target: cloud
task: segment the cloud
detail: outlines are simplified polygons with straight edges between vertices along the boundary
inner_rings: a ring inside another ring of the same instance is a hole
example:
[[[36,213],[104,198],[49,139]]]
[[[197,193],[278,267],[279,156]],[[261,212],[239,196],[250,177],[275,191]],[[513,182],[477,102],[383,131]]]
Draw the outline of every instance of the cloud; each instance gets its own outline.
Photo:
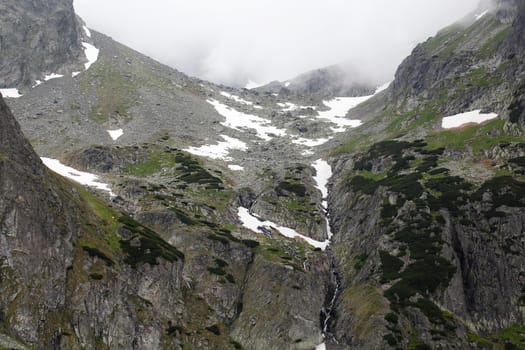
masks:
[[[441,28],[458,20],[476,8],[479,0],[366,0],[223,0],[219,1],[213,0],[74,0],[76,11],[91,28],[104,33],[129,46],[188,74],[219,83],[242,86],[249,80],[265,82],[290,78],[306,71],[342,62],[350,62],[359,68],[362,74],[373,80],[385,80],[393,76],[396,67],[417,43],[432,35]]]

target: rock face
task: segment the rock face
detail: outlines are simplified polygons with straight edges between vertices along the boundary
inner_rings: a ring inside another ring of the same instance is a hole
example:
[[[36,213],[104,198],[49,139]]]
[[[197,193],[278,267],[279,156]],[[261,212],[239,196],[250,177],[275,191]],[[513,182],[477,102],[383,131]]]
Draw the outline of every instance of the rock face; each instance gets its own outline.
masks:
[[[41,80],[44,74],[59,73],[65,65],[73,64],[81,61],[83,53],[81,42],[82,33],[76,16],[74,12],[72,0],[21,0],[5,0],[0,5],[0,49],[2,53],[0,60],[0,87],[30,86],[34,84],[37,79]]]
[[[444,114],[455,114],[462,110],[486,108],[501,111],[501,116],[509,117],[509,97],[518,90],[525,77],[523,55],[524,49],[523,40],[523,3],[519,1],[499,1],[495,9],[478,20],[468,19],[462,24],[453,25],[439,32],[436,36],[417,46],[412,53],[398,68],[391,90],[392,97],[404,111],[411,110],[422,101],[427,104],[433,103],[433,108]]]
[[[337,164],[337,173],[332,194],[332,221],[336,231],[334,249],[342,277],[342,292],[338,302],[332,331],[337,339],[354,348],[380,348],[387,345],[405,347],[420,342],[435,348],[476,348],[475,341],[466,337],[466,333],[492,334],[523,322],[523,268],[525,261],[522,256],[524,224],[525,184],[510,177],[495,177],[475,185],[462,177],[450,175],[452,164],[442,149],[428,150],[424,142],[404,142],[386,141],[372,146],[369,151]],[[408,341],[407,334],[417,334],[419,338]],[[358,293],[365,288],[367,293]]]
[[[522,1],[498,1],[492,13],[475,21],[449,27],[416,48],[398,69],[395,80],[387,92],[372,102],[384,105],[383,116],[372,119],[361,130],[362,141],[343,147],[334,163],[333,185],[329,203],[334,235],[334,256],[340,279],[340,290],[329,329],[338,344],[354,349],[438,349],[519,348],[523,346],[524,310],[523,270],[525,185],[522,178],[524,149],[523,141],[524,23]],[[468,126],[452,131],[441,130],[441,117],[475,109],[497,112],[502,119],[480,126]],[[360,109],[373,108],[366,104]]]

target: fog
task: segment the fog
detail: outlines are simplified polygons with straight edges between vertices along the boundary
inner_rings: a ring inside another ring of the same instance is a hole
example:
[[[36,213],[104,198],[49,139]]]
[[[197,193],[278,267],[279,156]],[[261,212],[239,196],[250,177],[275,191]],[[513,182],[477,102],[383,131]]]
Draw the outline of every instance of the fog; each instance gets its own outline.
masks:
[[[456,21],[477,9],[478,0],[292,0],[147,0],[74,0],[76,11],[86,22],[88,26],[187,74],[215,82],[235,86],[243,86],[250,80],[261,83],[277,80],[284,80],[310,70],[344,62],[358,68],[361,74],[372,82],[388,81],[393,75],[397,66],[417,44],[436,33],[439,29]]]

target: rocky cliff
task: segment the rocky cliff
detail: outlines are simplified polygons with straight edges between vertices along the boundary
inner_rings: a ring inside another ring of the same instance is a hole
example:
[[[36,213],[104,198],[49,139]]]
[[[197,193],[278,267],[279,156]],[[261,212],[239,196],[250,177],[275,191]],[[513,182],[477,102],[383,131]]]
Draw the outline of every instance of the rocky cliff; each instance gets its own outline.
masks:
[[[62,72],[64,67],[75,64],[82,60],[83,51],[81,43],[82,31],[74,11],[72,0],[45,0],[27,1],[5,0],[0,5],[0,49],[2,53],[0,60],[0,87],[12,88],[18,86],[32,86],[36,80],[42,80],[43,75]]]
[[[525,187],[521,163],[524,155],[522,114],[523,110],[523,1],[501,1],[486,15],[446,29],[417,47],[398,69],[395,81],[384,95],[360,107],[362,112],[383,105],[382,111],[362,127],[362,133],[337,150],[330,205],[334,236],[334,254],[340,277],[340,291],[330,329],[337,344],[346,348],[459,349],[520,349],[524,345],[523,282],[523,261]],[[481,125],[466,125],[454,130],[444,130],[441,126],[442,117],[476,109],[496,112],[501,118]]]

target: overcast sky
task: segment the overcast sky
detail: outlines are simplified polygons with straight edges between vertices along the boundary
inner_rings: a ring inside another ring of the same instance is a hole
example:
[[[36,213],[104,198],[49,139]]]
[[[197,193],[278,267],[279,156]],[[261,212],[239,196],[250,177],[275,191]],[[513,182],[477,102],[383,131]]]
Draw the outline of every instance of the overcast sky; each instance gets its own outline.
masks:
[[[456,21],[477,8],[478,0],[183,0],[74,0],[76,11],[87,23],[89,27],[104,33],[129,46],[190,75],[229,85],[243,85],[250,79],[260,83],[290,78],[306,71],[342,62],[352,62],[366,76],[375,81],[387,80],[392,77],[398,64],[406,57],[417,43],[432,35],[441,28]]]

